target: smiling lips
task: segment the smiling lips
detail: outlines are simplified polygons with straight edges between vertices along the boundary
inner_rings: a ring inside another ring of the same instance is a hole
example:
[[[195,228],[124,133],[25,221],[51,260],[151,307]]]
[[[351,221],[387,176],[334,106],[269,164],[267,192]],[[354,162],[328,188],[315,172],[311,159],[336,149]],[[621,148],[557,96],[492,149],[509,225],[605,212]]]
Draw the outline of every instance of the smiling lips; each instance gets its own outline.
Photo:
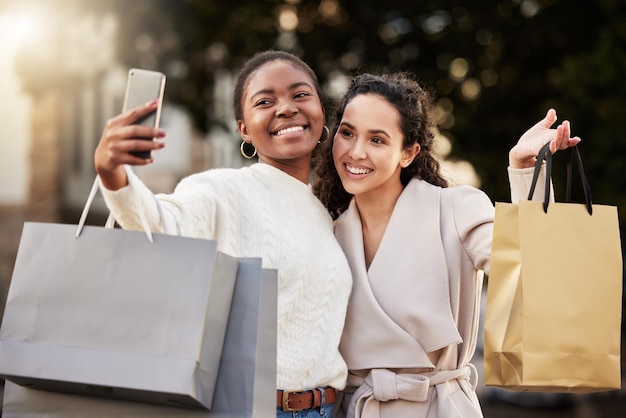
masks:
[[[367,174],[373,171],[374,170],[363,168],[359,168],[352,166],[348,164],[344,164],[348,172],[352,174],[357,175]]]
[[[279,130],[274,133],[274,135],[279,136],[284,135],[295,132],[303,131],[305,127],[301,126],[294,126],[292,127],[291,127]]]

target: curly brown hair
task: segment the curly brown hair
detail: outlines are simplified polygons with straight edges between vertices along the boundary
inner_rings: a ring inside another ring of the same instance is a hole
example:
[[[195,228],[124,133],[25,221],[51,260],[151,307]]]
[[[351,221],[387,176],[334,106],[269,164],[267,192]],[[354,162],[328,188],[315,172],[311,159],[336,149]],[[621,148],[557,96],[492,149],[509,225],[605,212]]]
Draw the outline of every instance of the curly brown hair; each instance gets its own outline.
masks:
[[[400,128],[404,135],[403,145],[405,149],[419,143],[420,151],[410,165],[402,169],[400,175],[402,183],[405,187],[412,178],[418,178],[440,187],[447,187],[448,183],[440,172],[440,164],[432,155],[435,122],[433,112],[435,96],[432,91],[423,86],[408,73],[404,72],[378,74],[364,73],[353,78],[351,84],[337,106],[330,139],[324,142],[316,155],[315,179],[313,185],[314,192],[335,219],[347,208],[352,197],[343,187],[335,167],[332,154],[333,140],[343,116],[344,111],[348,103],[357,96],[365,94],[374,94],[383,98],[397,110],[400,116]]]

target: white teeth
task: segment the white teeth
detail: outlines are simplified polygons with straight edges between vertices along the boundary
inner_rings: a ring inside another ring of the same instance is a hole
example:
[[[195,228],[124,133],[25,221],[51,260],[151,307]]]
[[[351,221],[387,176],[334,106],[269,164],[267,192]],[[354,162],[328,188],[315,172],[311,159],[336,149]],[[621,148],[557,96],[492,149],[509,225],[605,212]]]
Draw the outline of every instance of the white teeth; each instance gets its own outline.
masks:
[[[355,174],[366,174],[370,172],[372,170],[368,169],[358,168],[350,166],[346,166],[347,169],[350,173]]]
[[[304,130],[304,127],[300,126],[294,126],[296,127],[292,127],[280,130],[276,132],[276,135],[282,135],[290,133]]]

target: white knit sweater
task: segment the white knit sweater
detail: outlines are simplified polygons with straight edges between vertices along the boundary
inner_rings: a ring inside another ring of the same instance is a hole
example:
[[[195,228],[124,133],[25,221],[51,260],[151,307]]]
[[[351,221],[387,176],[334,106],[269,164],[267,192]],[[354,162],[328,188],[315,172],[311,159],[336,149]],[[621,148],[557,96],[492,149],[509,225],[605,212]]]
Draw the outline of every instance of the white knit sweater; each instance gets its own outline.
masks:
[[[173,231],[184,236],[217,240],[219,251],[238,257],[263,257],[263,267],[278,269],[277,389],[304,390],[322,386],[330,386],[343,390],[347,373],[346,365],[338,350],[352,279],[347,261],[333,234],[333,222],[327,211],[313,194],[310,187],[278,169],[266,164],[259,163],[242,169],[215,169],[192,175],[182,180],[171,195],[155,195],[130,172],[130,185],[114,192],[101,187],[107,206],[123,228],[141,230],[138,209],[144,212],[153,232]],[[158,215],[157,198],[163,210],[163,219]]]

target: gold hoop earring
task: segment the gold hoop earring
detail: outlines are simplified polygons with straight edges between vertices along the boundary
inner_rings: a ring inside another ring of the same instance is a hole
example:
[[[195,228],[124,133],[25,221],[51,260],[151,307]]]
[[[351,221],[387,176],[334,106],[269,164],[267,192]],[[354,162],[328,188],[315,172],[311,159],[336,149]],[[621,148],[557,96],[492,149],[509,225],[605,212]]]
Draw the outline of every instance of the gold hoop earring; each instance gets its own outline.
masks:
[[[324,132],[322,136],[318,142],[318,144],[320,144],[324,142],[329,139],[330,133],[329,128],[325,125],[323,125],[323,132]]]
[[[250,159],[256,156],[257,155],[257,151],[253,144],[251,143],[249,143],[244,140],[242,140],[242,142],[240,146],[240,151],[243,157],[247,159]],[[251,155],[246,153],[246,152],[244,148],[246,144],[250,145],[254,150],[254,151]]]

